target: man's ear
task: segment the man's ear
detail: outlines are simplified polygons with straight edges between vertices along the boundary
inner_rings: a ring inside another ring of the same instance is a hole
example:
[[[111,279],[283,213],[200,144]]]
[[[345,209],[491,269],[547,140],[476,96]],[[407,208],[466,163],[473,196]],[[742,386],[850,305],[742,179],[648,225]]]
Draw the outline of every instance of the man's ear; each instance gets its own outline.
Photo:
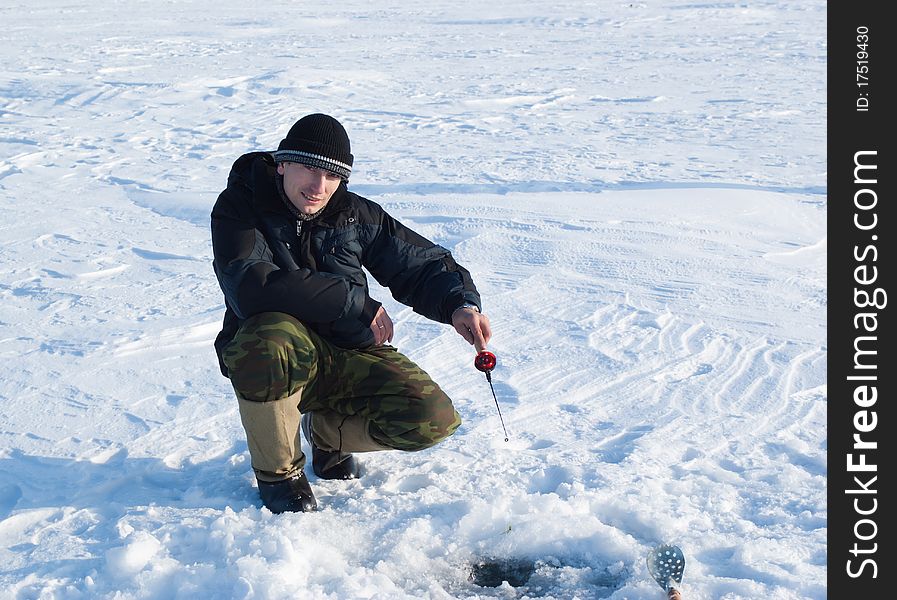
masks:
[[[277,166],[277,170],[278,174],[283,175],[284,175],[284,166],[283,168],[284,163],[278,163]]]

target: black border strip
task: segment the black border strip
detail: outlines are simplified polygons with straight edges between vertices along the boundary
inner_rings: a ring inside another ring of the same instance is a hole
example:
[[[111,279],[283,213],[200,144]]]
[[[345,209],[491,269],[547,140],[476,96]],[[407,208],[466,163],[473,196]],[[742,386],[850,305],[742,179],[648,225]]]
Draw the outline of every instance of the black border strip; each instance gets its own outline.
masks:
[[[897,108],[892,92],[895,64],[893,48],[897,25],[883,13],[887,2],[829,2],[827,31],[828,189],[828,347],[828,561],[827,565],[829,597],[858,598],[881,598],[891,596],[896,585],[891,571],[897,537],[889,524],[895,507],[893,458],[896,450],[888,437],[896,434],[893,411],[897,365],[888,349],[896,343],[891,303],[897,303],[897,291],[893,287],[895,263],[893,249],[897,228],[894,217],[894,180],[897,176],[890,138],[893,133],[892,114]]]

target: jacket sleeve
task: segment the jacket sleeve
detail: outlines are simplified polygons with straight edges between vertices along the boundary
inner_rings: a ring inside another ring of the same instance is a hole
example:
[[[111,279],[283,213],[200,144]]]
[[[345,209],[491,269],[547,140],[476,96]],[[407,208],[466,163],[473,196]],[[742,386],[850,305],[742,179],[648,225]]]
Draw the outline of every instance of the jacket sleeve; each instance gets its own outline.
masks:
[[[211,229],[214,259],[213,266],[228,305],[241,320],[262,312],[284,312],[308,323],[330,323],[347,320],[356,320],[368,326],[379,304],[369,298],[364,288],[339,275],[312,271],[306,268],[285,269],[276,264],[272,251],[253,216],[241,213],[240,207],[245,205],[242,190],[229,187],[220,195],[212,212]]]
[[[467,269],[456,263],[448,250],[424,238],[389,215],[378,206],[374,204],[380,225],[374,229],[375,237],[368,246],[365,258],[365,266],[380,284],[388,287],[396,300],[413,308],[416,312],[438,322],[451,323],[451,314],[464,303],[471,303],[481,308],[480,296]]]

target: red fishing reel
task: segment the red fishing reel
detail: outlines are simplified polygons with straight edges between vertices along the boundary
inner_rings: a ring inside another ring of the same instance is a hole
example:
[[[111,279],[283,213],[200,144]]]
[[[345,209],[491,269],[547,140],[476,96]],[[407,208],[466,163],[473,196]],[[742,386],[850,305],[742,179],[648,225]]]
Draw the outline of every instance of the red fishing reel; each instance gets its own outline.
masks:
[[[475,358],[474,365],[476,369],[487,374],[497,366],[497,358],[493,353],[484,350],[478,353]]]
[[[474,361],[474,365],[476,369],[484,373],[495,401],[495,405],[505,434],[505,443],[509,440],[507,432],[499,406],[496,394],[492,384],[491,371],[496,367],[497,363],[496,357],[493,353],[484,350],[477,354]]]

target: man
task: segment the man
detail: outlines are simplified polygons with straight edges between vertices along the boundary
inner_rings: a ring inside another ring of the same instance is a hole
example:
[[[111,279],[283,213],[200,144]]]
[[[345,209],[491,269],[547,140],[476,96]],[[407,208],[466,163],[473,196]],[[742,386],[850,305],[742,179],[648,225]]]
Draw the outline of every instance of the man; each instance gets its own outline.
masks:
[[[274,152],[245,153],[233,165],[225,190],[220,194],[211,214],[214,269],[225,298],[226,310],[222,331],[214,342],[223,374],[231,379],[236,395],[262,502],[274,513],[316,510],[316,501],[306,476],[300,434],[311,447],[313,472],[322,479],[353,479],[361,474],[354,453],[390,449],[413,451],[430,447],[450,436],[461,423],[449,397],[415,364],[389,344],[394,337],[394,324],[381,303],[370,297],[363,267],[398,300],[430,319],[450,325],[480,352],[492,337],[488,318],[480,312],[480,297],[467,271],[457,264],[448,251],[402,225],[376,204],[346,189],[353,162],[348,135],[336,118],[312,113],[296,122]]]

